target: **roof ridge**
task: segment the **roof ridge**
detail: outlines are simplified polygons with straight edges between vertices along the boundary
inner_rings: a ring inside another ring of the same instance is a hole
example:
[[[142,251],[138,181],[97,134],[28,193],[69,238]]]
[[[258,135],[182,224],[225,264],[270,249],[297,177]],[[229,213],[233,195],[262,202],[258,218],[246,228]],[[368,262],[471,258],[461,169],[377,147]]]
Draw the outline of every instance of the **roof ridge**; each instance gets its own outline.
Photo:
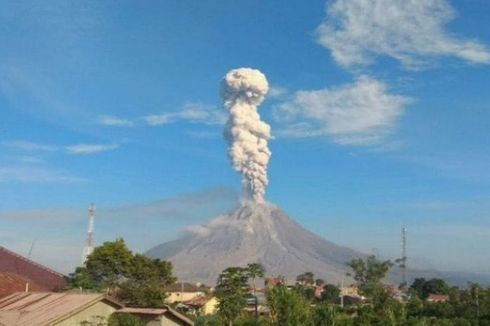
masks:
[[[14,252],[2,246],[0,246],[0,251],[4,251],[9,254],[15,257],[25,261],[48,272],[49,272],[58,276],[64,277],[66,276],[62,274],[58,272],[57,272],[50,268],[36,262],[32,260]]]

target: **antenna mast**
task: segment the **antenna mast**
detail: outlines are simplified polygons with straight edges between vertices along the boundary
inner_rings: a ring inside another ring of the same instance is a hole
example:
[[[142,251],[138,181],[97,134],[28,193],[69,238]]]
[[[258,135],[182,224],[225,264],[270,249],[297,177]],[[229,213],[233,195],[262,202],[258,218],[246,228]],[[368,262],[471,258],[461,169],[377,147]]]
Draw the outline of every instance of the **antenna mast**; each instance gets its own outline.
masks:
[[[37,240],[37,238],[36,238],[32,241],[27,257],[29,259],[31,259],[32,254],[35,244]]]
[[[95,212],[96,208],[94,203],[91,203],[88,209],[88,217],[89,221],[88,230],[87,234],[86,245],[83,251],[82,258],[82,264],[85,264],[86,261],[88,256],[92,253],[94,249],[93,244],[93,240],[94,222]]]
[[[407,264],[406,245],[406,236],[407,230],[404,226],[401,231],[402,249],[402,266],[401,264],[402,272],[402,286],[406,288],[407,282],[407,272],[406,274]]]

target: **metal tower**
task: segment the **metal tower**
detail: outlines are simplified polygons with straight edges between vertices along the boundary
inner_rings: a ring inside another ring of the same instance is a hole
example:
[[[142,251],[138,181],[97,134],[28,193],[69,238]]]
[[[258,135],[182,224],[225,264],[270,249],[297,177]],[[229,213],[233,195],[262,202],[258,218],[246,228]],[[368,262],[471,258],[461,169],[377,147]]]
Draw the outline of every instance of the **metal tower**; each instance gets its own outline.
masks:
[[[402,272],[402,285],[405,287],[407,284],[407,276],[406,272],[407,268],[407,264],[406,245],[406,238],[407,230],[404,226],[401,231],[402,249],[402,262],[401,266]]]
[[[88,256],[94,251],[93,243],[94,220],[96,207],[92,202],[88,209],[88,216],[89,222],[87,235],[86,244],[82,254],[82,264],[85,264],[86,261]]]

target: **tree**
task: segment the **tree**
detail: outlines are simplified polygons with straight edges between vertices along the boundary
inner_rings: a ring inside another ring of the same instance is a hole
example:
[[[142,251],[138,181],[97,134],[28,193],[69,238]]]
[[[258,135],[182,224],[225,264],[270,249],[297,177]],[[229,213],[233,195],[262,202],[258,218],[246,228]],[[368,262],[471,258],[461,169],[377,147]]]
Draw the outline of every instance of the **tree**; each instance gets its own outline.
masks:
[[[100,290],[107,289],[109,293],[113,295],[130,306],[151,307],[159,307],[164,305],[165,293],[164,288],[168,285],[173,283],[177,280],[172,274],[172,266],[170,262],[162,261],[158,259],[153,260],[140,254],[133,254],[126,246],[122,239],[118,239],[113,242],[106,242],[101,246],[95,248],[92,254],[87,257],[86,267],[79,267],[70,276],[68,284],[72,288],[77,288],[82,287],[86,289]]]
[[[444,280],[440,279],[434,278],[429,280],[424,284],[423,289],[423,299],[427,298],[430,294],[448,294],[450,290],[450,287]]]
[[[315,307],[314,314],[314,325],[317,326],[336,326],[336,324],[338,312],[336,307],[332,305],[324,304],[320,304]]]
[[[120,285],[121,290],[119,294],[120,299],[130,306],[151,307],[158,307],[163,306],[164,300],[166,296],[165,289],[166,286],[175,282],[177,280],[172,275],[172,266],[170,262],[164,261],[157,259],[153,260],[137,253],[132,259],[132,265],[127,276],[127,280]]]
[[[300,325],[305,326],[312,325],[312,315],[310,302],[299,293],[297,291],[288,289],[285,285],[279,285],[267,291],[266,297],[268,306],[270,310],[270,323],[274,326],[293,326]]]
[[[85,267],[77,267],[73,273],[70,273],[67,279],[67,288],[72,289],[76,288],[81,289],[99,291],[101,290],[100,283],[96,282],[91,275],[90,275]]]
[[[423,310],[423,302],[418,295],[416,290],[414,289],[410,289],[409,292],[409,298],[406,304],[406,307],[408,316],[413,316],[411,317],[419,316],[422,314]]]
[[[423,293],[424,293],[424,289],[423,289],[426,282],[427,282],[425,278],[415,278],[410,287],[410,289],[414,290],[418,296],[420,298],[421,298],[425,299]]]
[[[323,286],[325,285],[325,281],[323,279],[319,278],[315,280],[315,285],[318,286]]]
[[[423,279],[425,278],[416,278],[411,285],[410,288],[416,291],[420,298],[425,300],[430,294],[449,294],[451,288],[444,280],[435,278],[428,280]]]
[[[311,301],[315,301],[315,281],[314,274],[311,272],[308,272],[301,274],[296,277],[296,290],[304,297]]]
[[[262,264],[256,263],[251,263],[247,265],[248,277],[252,279],[252,283],[253,293],[254,297],[256,294],[256,278],[260,278],[264,277],[265,273],[265,269]]]
[[[337,286],[330,284],[328,284],[323,287],[323,291],[321,295],[321,300],[324,302],[334,304],[338,303],[341,291]]]
[[[219,275],[215,293],[218,300],[218,314],[223,320],[223,321],[229,325],[233,325],[235,321],[242,313],[242,311],[246,304],[245,296],[248,289],[249,274],[247,268],[235,267],[230,267],[226,269]]]
[[[116,241],[110,242],[106,242],[101,246],[96,247],[92,253],[87,258],[85,265],[88,273],[97,284],[104,288],[112,289],[122,282],[130,271],[133,257],[132,252],[127,247],[123,239],[117,239]]]
[[[301,274],[296,277],[296,281],[297,285],[304,286],[313,286],[315,282],[314,281],[314,274],[311,272],[307,272],[302,274]]]
[[[357,284],[360,294],[364,295],[369,298],[375,303],[382,303],[388,296],[382,281],[393,264],[390,260],[380,261],[373,255],[369,255],[365,260],[360,258],[352,260],[346,264],[353,270],[353,274],[347,274],[353,277]]]

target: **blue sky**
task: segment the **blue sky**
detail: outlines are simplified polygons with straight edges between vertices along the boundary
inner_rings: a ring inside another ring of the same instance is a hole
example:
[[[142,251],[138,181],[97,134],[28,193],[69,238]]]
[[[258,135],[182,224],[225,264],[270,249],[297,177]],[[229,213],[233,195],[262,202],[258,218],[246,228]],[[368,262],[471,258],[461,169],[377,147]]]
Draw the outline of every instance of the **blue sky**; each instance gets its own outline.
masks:
[[[86,227],[86,208],[91,201],[98,205],[95,241],[99,242],[123,235],[135,250],[142,251],[162,241],[175,238],[186,225],[200,223],[233,207],[240,190],[239,176],[231,169],[222,135],[226,113],[218,93],[220,80],[229,69],[252,66],[265,73],[272,88],[259,113],[272,127],[270,182],[266,196],[306,227],[338,243],[391,257],[399,255],[399,232],[402,225],[409,229],[409,255],[436,268],[482,272],[490,270],[488,251],[490,244],[490,94],[487,89],[490,81],[490,4],[485,0],[449,1],[401,0],[257,1],[134,1],[100,2],[51,1],[47,3],[0,1],[0,214],[0,243],[24,254],[32,241],[37,238],[33,257],[66,273],[79,260]],[[167,207],[190,207],[176,213]],[[159,207],[145,214],[143,207]]]

